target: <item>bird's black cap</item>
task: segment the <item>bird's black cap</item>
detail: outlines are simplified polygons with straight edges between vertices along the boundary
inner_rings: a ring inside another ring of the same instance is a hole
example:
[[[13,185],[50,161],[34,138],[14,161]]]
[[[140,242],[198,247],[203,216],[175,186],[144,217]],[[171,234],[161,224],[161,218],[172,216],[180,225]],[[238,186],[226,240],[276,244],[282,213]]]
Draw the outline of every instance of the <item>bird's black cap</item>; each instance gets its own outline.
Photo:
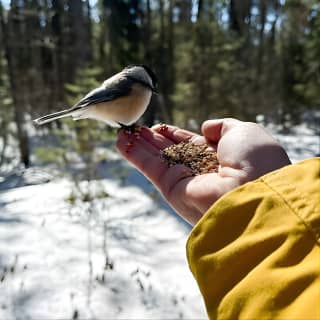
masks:
[[[147,73],[151,79],[152,83],[152,86],[148,85],[145,81],[141,81],[141,78],[140,81],[141,83],[149,87],[152,91],[156,92],[156,89],[158,81],[157,77],[150,67],[147,66],[143,64],[130,64],[132,65],[128,65],[125,69],[128,69],[136,67],[142,67]],[[139,79],[135,79],[136,81]]]

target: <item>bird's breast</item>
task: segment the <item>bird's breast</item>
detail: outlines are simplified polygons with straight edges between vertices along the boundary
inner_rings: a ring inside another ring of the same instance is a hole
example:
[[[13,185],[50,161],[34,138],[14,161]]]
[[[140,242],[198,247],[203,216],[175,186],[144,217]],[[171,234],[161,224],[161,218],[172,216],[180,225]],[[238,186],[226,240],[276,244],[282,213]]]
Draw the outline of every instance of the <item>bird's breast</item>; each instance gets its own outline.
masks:
[[[152,94],[150,90],[139,84],[134,84],[128,96],[124,96],[111,101],[99,103],[92,106],[87,110],[86,115],[87,117],[107,122],[108,123],[112,121],[126,125],[130,125],[136,122],[142,115],[145,111],[150,102]]]

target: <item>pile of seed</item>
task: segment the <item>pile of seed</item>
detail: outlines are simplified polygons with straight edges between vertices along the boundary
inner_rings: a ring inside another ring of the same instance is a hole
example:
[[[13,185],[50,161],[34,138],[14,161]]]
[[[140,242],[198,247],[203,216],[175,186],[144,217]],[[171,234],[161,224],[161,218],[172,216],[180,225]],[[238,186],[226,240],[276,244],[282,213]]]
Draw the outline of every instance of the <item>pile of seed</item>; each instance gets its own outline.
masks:
[[[177,143],[166,148],[161,151],[161,157],[164,162],[170,167],[178,164],[182,164],[186,166],[191,169],[193,175],[199,175],[218,171],[219,161],[218,163],[217,155],[215,151],[211,150],[207,144],[196,145],[188,141]]]

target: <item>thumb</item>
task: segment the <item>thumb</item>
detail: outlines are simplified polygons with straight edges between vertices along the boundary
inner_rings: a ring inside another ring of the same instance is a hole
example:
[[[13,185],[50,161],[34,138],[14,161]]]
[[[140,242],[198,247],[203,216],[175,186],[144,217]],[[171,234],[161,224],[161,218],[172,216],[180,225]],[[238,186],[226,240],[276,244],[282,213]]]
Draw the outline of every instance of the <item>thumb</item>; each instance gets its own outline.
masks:
[[[204,122],[203,123],[201,129],[202,134],[211,142],[213,143],[217,143],[225,133],[240,123],[241,121],[231,118],[224,118],[226,119],[222,119],[208,120]]]

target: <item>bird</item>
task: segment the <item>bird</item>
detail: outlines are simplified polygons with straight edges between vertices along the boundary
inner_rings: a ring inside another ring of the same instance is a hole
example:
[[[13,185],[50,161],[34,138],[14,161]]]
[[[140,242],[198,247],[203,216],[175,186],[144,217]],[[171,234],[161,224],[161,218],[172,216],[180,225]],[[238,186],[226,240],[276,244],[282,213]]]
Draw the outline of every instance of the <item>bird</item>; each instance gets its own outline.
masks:
[[[97,88],[91,91],[86,95],[77,103],[68,109],[43,116],[34,120],[37,125],[41,125],[58,119],[70,116],[75,120],[84,119],[93,119],[102,121],[113,127],[123,128],[127,128],[133,125],[143,114],[146,110],[151,100],[152,94],[156,92],[157,78],[155,74],[148,66],[142,64],[140,65],[130,65],[126,67],[120,72],[107,79]]]

